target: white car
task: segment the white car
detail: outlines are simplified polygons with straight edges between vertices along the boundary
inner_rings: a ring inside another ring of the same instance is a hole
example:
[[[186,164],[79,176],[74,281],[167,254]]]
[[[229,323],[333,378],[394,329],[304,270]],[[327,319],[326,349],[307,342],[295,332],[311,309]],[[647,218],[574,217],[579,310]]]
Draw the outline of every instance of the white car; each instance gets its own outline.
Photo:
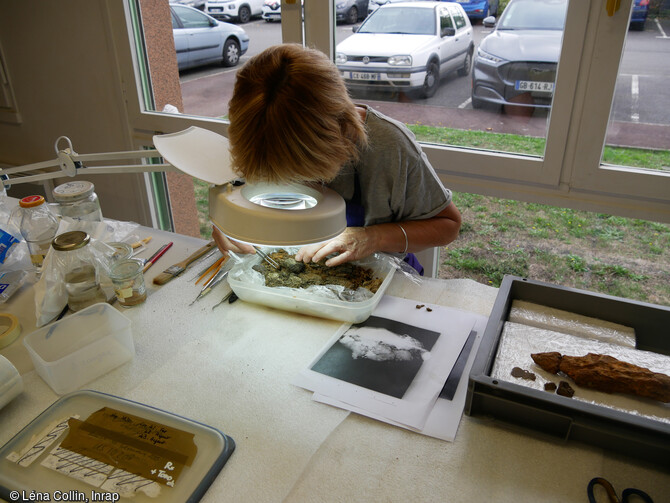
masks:
[[[375,10],[359,28],[354,27],[355,33],[336,46],[336,63],[350,90],[362,89],[404,91],[418,91],[421,97],[426,98],[434,95],[440,83],[440,78],[456,70],[461,77],[470,74],[474,49],[473,30],[468,18],[459,3],[428,1],[414,2],[388,3]]]
[[[261,16],[264,0],[208,0],[205,5],[205,12],[216,19],[221,19],[227,21],[236,21],[242,23],[246,23],[250,21],[253,16]]]
[[[265,0],[262,6],[262,17],[265,21],[269,22],[274,21],[281,21],[281,0]]]

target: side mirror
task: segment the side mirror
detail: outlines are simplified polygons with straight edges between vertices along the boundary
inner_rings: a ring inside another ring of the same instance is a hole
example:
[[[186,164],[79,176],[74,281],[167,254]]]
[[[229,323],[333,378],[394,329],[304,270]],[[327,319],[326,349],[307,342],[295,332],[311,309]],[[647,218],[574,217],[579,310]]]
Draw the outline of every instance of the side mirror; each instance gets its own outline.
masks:
[[[495,16],[487,16],[482,22],[484,27],[489,28],[490,28],[494,27],[496,23],[496,19]]]
[[[359,30],[360,26],[356,25],[354,26],[352,26],[352,32],[355,33]]]
[[[450,36],[454,36],[456,32],[456,29],[452,27],[446,27],[441,29],[441,37]]]

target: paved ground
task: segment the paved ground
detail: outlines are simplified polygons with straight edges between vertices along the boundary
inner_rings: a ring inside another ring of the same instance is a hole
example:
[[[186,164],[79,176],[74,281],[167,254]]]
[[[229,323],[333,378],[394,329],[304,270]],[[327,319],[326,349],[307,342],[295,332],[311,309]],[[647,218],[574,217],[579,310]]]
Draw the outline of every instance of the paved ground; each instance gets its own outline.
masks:
[[[411,103],[368,100],[364,101],[378,110],[408,124],[420,124],[544,137],[546,127],[546,117],[528,117],[523,110],[517,113],[513,111],[503,114],[481,110],[465,109],[455,109]],[[230,77],[226,72],[181,83],[184,108],[183,113],[216,117],[225,116],[232,91],[230,84]],[[670,149],[670,126],[627,122],[613,122],[609,127],[607,141],[607,145],[659,149]]]

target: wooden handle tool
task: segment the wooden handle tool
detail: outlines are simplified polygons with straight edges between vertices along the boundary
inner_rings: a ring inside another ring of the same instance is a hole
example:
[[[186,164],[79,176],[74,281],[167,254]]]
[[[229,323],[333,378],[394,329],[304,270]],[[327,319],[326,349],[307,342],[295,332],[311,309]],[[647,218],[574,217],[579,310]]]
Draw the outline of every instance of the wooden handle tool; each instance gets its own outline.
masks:
[[[163,285],[186,270],[188,266],[212,249],[216,244],[213,240],[182,261],[176,263],[158,275],[153,279],[153,283],[157,285]]]

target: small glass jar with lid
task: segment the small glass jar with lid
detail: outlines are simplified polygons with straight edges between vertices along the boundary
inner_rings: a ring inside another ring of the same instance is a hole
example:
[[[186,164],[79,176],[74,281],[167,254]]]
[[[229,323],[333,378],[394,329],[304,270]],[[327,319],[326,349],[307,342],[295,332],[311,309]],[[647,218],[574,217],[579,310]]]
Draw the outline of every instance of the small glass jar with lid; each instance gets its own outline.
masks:
[[[56,265],[61,271],[68,297],[68,306],[74,312],[78,311],[93,304],[108,301],[100,285],[98,271],[95,259],[89,247],[90,237],[85,231],[71,231],[56,236],[52,243],[55,254]]]
[[[145,301],[147,296],[143,273],[143,265],[139,260],[132,259],[118,261],[111,267],[110,278],[113,283],[116,296],[119,303],[122,307],[131,307],[141,304]]]
[[[93,183],[83,180],[77,180],[68,182],[60,185],[55,188],[52,193],[55,200],[58,204],[60,215],[76,220],[95,221],[101,222],[103,219],[98,197]]]

